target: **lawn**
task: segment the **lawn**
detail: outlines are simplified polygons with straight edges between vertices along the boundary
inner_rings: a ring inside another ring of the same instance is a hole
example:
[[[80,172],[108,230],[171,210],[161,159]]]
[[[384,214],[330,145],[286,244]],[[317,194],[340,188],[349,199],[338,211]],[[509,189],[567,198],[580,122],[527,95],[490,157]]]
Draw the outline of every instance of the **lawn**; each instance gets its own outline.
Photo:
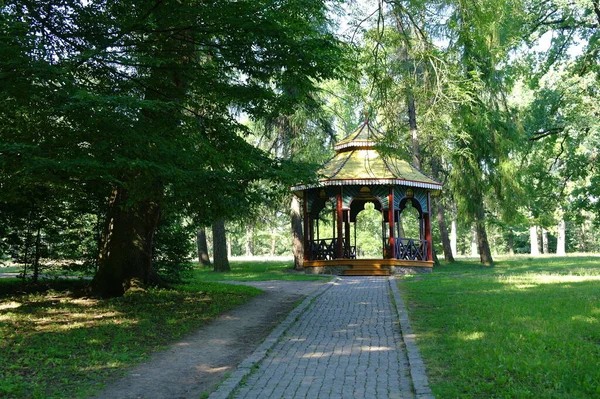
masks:
[[[177,290],[152,289],[109,300],[100,300],[77,295],[84,285],[85,281],[47,281],[35,287],[24,287],[17,279],[0,279],[0,394],[1,398],[66,398],[85,397],[102,387],[105,382],[122,374],[125,369],[147,358],[149,354],[164,347],[213,319],[219,314],[243,303],[261,292],[254,288],[193,280],[184,285],[176,286]]]
[[[399,283],[409,307],[410,316],[427,369],[434,395],[438,398],[600,398],[600,257],[565,257],[561,258],[524,258],[499,261],[494,268],[484,268],[475,263],[461,262],[436,268],[432,274],[404,278]]]
[[[211,267],[194,269],[193,278],[205,281],[256,281],[279,280],[308,281],[313,281],[331,277],[305,274],[292,269],[293,265],[291,261],[231,261],[230,264],[232,271],[224,273],[214,272]]]

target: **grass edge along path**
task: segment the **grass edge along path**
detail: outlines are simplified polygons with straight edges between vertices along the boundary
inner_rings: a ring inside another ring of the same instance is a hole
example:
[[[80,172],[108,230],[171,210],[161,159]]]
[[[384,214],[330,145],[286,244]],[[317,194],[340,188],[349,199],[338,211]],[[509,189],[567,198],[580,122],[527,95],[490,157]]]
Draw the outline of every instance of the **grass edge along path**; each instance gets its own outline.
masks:
[[[501,261],[493,268],[484,268],[475,263],[460,262],[434,269],[433,274],[408,277],[399,281],[421,353],[425,361],[432,390],[436,398],[600,398],[600,294],[600,257],[533,258],[525,258]]]
[[[296,281],[315,281],[331,278],[329,276],[306,274],[302,271],[293,270],[293,261],[256,261],[230,261],[231,272],[214,272],[211,267],[198,267],[193,270],[193,279],[204,281],[264,281],[273,280]]]
[[[263,291],[252,287],[196,281],[177,286],[173,289],[150,289],[146,292],[137,292],[109,300],[78,298],[71,292],[82,287],[85,281],[59,281],[60,291],[54,290],[33,294],[13,295],[4,294],[0,300],[0,398],[50,398],[85,397],[100,389],[106,381],[119,377],[129,367],[146,359],[149,354],[165,347],[212,320],[222,313],[246,302]],[[21,282],[15,279],[1,279],[0,285],[4,293],[11,283],[18,287]]]

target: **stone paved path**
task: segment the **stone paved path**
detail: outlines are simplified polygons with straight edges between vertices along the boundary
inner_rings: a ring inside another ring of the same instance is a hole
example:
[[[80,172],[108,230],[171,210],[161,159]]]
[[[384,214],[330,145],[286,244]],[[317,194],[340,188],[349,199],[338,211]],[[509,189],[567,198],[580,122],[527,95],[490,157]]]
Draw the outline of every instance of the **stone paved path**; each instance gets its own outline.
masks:
[[[345,277],[336,281],[335,285],[325,291],[290,325],[286,332],[272,348],[236,392],[236,398],[393,398],[414,398],[407,356],[400,331],[398,314],[395,310],[387,277],[365,277],[351,278]]]

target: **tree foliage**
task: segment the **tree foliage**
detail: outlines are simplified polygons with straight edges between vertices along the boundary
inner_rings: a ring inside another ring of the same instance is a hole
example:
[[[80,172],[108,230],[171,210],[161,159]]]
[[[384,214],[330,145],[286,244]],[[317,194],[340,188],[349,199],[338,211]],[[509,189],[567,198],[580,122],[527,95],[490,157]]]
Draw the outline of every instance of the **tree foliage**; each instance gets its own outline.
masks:
[[[121,295],[128,279],[151,280],[153,237],[163,212],[184,212],[205,225],[216,218],[241,214],[264,196],[254,181],[289,176],[286,164],[247,143],[242,137],[248,131],[236,118],[234,111],[259,118],[284,112],[305,99],[315,88],[316,82],[338,75],[343,53],[342,45],[327,31],[326,5],[320,1],[165,1],[66,1],[47,2],[11,1],[2,3],[1,48],[4,55],[0,64],[2,105],[1,173],[2,199],[10,208],[39,188],[57,190],[56,201],[65,200],[63,191],[71,191],[84,202],[100,198],[109,204],[101,218],[105,226],[100,243],[99,268],[93,283],[96,293],[106,296]],[[52,209],[49,195],[41,194],[39,202]]]

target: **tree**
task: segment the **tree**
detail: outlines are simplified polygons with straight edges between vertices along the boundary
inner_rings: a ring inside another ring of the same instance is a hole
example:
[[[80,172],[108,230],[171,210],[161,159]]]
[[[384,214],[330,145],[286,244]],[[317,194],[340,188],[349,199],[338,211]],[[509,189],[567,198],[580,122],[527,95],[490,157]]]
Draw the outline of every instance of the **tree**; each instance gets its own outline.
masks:
[[[206,267],[211,265],[208,249],[206,233],[206,229],[203,227],[197,230],[197,247],[198,257],[200,265]]]
[[[302,270],[304,262],[304,253],[302,219],[303,217],[301,212],[299,199],[294,195],[291,200],[291,205],[290,210],[292,228],[293,242],[292,244],[294,260],[294,268],[297,270]]]
[[[314,89],[317,82],[337,75],[343,50],[336,39],[326,30],[326,7],[323,2],[250,0],[234,2],[167,1],[158,3],[142,0],[121,2],[51,2],[37,8],[31,2],[13,1],[2,3],[2,49],[15,57],[2,60],[0,70],[8,84],[4,99],[9,108],[2,113],[3,185],[8,183],[12,171],[44,169],[66,187],[106,193],[108,207],[98,262],[99,268],[91,286],[99,296],[122,295],[130,280],[146,283],[153,282],[152,253],[154,235],[164,210],[204,216],[204,225],[217,218],[238,214],[263,197],[250,182],[277,178],[286,165],[247,144],[241,136],[248,131],[234,116],[234,109],[256,118],[288,110]],[[33,181],[45,185],[44,174],[31,175]],[[295,87],[293,92],[280,90],[284,87]],[[235,208],[226,205],[237,201]]]
[[[213,239],[213,246],[214,268],[214,272],[226,272],[231,270],[228,259],[227,242],[225,226],[225,221],[221,219],[214,222],[212,227]]]

